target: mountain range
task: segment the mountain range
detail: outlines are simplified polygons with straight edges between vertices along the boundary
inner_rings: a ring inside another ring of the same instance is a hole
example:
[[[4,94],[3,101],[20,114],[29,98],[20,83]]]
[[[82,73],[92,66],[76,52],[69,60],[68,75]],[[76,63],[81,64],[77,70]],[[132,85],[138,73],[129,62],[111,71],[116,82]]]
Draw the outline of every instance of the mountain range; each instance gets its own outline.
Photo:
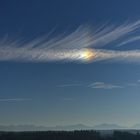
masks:
[[[60,125],[52,127],[43,126],[29,125],[0,125],[0,131],[41,131],[56,130],[67,130],[65,131],[74,130],[92,130],[90,129],[99,130],[118,130],[123,129],[121,130],[126,129],[140,129],[140,124],[137,124],[131,127],[126,127],[115,124],[108,124],[104,123],[104,124],[95,125],[93,126],[89,126],[81,124],[71,125],[62,126]]]

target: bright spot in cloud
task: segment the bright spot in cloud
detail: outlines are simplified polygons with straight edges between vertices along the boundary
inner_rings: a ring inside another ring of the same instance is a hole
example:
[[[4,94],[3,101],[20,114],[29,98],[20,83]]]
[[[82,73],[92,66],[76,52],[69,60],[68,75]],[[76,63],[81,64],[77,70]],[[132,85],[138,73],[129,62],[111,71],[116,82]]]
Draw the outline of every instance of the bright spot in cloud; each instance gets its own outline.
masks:
[[[80,53],[80,59],[83,61],[89,62],[93,60],[95,58],[96,54],[93,50],[94,49],[90,49],[88,48],[86,49],[82,49],[82,51]]]

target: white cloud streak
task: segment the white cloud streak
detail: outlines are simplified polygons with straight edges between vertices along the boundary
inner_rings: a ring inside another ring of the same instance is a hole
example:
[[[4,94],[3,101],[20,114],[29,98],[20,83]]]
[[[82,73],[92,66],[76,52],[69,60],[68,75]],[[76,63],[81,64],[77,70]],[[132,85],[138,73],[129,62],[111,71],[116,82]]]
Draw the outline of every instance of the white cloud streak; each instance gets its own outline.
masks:
[[[119,88],[123,88],[121,86],[110,84],[102,82],[95,82],[91,84],[90,83],[89,87],[97,89],[110,89]]]
[[[56,86],[58,87],[73,87],[82,86],[82,84],[80,84],[76,83],[78,84],[74,83],[72,84],[64,84]]]
[[[70,34],[52,38],[52,39],[48,40],[44,37],[42,37],[35,39],[31,41],[23,42],[18,39],[15,41],[8,41],[10,40],[2,41],[0,43],[0,61],[8,61],[31,62],[42,62],[57,61],[72,62],[70,61],[79,62],[99,61],[108,60],[118,60],[122,62],[132,61],[139,62],[140,56],[140,50],[120,51],[103,49],[99,49],[99,47],[103,47],[111,43],[116,43],[116,42],[125,44],[131,42],[135,41],[139,39],[139,37],[134,36],[133,33],[137,32],[140,28],[140,20],[137,21],[132,23],[127,23],[116,26],[108,25],[109,26],[105,25],[98,27],[97,27],[96,31],[91,28],[85,26],[81,26],[76,30]],[[129,35],[132,35],[132,39],[127,40],[127,42],[123,42],[120,40],[127,39]]]
[[[78,87],[76,86],[81,87],[85,87],[86,89],[86,87],[90,88],[99,89],[113,89],[120,88],[124,88],[124,86],[116,85],[110,83],[100,82],[95,82],[91,83],[77,84],[73,83],[69,84],[64,84],[57,86],[62,88],[73,87]]]
[[[135,50],[123,51],[107,50],[99,49],[101,50],[96,50],[95,53],[96,54],[94,60],[95,61],[101,61],[108,60],[112,61],[127,62],[135,62],[140,63],[140,50]]]
[[[138,41],[140,41],[140,36],[136,36],[136,37],[129,38],[129,39],[124,41],[117,46],[121,46],[131,43]]]
[[[15,102],[28,101],[32,99],[30,98],[0,98],[0,102]]]

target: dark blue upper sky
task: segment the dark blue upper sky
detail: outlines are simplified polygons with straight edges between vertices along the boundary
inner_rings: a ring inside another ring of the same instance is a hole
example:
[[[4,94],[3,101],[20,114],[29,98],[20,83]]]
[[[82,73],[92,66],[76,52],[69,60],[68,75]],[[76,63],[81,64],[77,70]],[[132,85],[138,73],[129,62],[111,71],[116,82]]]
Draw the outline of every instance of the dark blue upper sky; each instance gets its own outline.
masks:
[[[140,123],[140,112],[139,105],[140,93],[139,95],[140,87],[140,64],[131,63],[124,63],[112,62],[108,63],[104,62],[95,62],[87,64],[49,62],[43,63],[0,61],[0,124],[20,124],[55,125],[77,124],[80,123],[90,125],[102,123],[114,123],[128,126],[136,123]],[[55,30],[51,37],[58,35],[66,31],[71,32],[76,29],[79,25],[88,24],[95,26],[104,23],[108,21],[115,24],[120,24],[128,20],[132,21],[140,19],[140,7],[139,9],[140,1],[138,0],[107,0],[105,1],[99,0],[24,0],[0,0],[0,38],[3,39],[5,37],[13,39],[18,39],[29,40],[41,35],[45,35],[55,27]],[[134,44],[137,49],[139,49],[140,42],[134,43]],[[102,86],[99,88],[93,86]]]

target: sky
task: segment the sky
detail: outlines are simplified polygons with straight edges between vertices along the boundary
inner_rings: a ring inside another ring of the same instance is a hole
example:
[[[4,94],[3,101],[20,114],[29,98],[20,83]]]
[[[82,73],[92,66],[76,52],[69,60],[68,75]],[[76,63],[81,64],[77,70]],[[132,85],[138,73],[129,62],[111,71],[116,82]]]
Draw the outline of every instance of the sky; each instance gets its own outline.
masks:
[[[100,0],[25,0],[1,0],[0,3],[0,124],[6,125],[31,124],[49,126],[79,124],[84,124],[90,126],[103,123],[116,124],[126,126],[130,126],[140,123],[140,101],[140,61],[140,13],[140,0],[108,0],[104,1]]]

